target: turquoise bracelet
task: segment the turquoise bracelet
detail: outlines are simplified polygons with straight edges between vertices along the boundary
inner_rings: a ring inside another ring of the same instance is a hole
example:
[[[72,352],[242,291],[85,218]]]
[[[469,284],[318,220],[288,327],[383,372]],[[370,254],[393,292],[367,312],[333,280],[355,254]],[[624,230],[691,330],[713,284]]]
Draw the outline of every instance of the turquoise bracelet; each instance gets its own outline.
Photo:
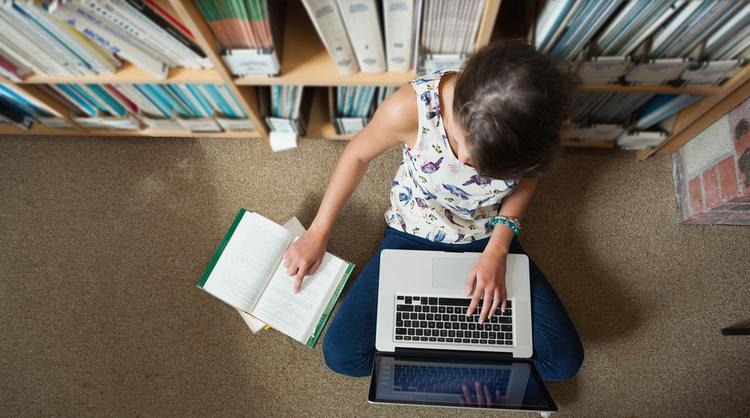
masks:
[[[503,217],[497,217],[495,218],[489,222],[489,225],[494,228],[497,224],[501,224],[506,226],[513,230],[514,234],[518,236],[520,229],[517,224]]]

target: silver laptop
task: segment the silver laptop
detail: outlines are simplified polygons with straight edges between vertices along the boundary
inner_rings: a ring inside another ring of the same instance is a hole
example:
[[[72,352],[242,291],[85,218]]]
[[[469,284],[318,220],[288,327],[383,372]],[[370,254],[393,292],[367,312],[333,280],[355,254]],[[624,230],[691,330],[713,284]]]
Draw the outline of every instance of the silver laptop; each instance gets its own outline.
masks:
[[[399,250],[383,250],[381,254],[377,320],[376,349],[383,352],[394,352],[396,347],[495,352],[509,353],[516,358],[530,358],[533,352],[532,343],[529,277],[529,261],[526,255],[508,254],[506,273],[506,287],[508,294],[507,309],[500,315],[494,315],[482,325],[478,324],[480,309],[476,309],[472,318],[466,318],[466,311],[471,298],[465,296],[465,286],[468,273],[482,253],[453,253],[429,251]]]
[[[383,250],[381,254],[376,337],[376,353],[368,401],[375,403],[389,403],[460,407],[480,407],[541,412],[545,415],[558,409],[529,358],[533,355],[531,319],[529,260],[526,255],[509,254],[506,267],[507,308],[501,312],[499,307],[492,317],[481,324],[477,323],[482,303],[470,318],[465,315],[471,299],[465,295],[466,277],[481,253],[455,253],[407,250]]]

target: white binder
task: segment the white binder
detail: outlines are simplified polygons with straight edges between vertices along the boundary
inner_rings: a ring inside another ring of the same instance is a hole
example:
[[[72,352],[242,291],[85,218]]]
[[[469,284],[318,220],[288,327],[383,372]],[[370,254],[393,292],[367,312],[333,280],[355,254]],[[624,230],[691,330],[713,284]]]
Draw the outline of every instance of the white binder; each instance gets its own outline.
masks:
[[[681,77],[685,81],[687,85],[704,86],[719,85],[725,80],[732,77],[733,75],[747,64],[747,60],[727,60],[725,61],[708,61],[697,63],[688,67],[683,73]]]
[[[577,74],[584,84],[606,84],[616,82],[620,76],[626,75],[633,65],[632,61],[626,56],[618,56],[608,57],[602,56],[600,57],[593,57],[589,60],[581,62],[577,70]]]
[[[411,58],[415,23],[414,18],[414,0],[383,0],[386,42],[387,67],[388,71],[397,72],[405,72],[409,70]]]
[[[347,35],[343,20],[336,4],[335,0],[302,0],[303,3],[322,41],[340,73],[344,75],[355,74],[359,69],[354,51]]]
[[[376,0],[338,0],[338,2],[345,25],[361,70],[368,73],[377,73],[386,71],[385,57]]]
[[[676,58],[674,59],[660,59],[650,60],[638,63],[625,77],[628,82],[639,84],[659,85],[679,78],[682,73],[689,64],[691,60],[682,58]]]

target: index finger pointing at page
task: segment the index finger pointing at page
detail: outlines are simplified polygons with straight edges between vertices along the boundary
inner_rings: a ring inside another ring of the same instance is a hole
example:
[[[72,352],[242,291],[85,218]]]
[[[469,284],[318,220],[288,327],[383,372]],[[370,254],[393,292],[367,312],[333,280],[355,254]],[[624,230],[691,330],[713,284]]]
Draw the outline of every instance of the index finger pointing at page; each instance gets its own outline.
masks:
[[[294,289],[294,293],[298,293],[300,291],[303,280],[305,276],[305,273],[307,269],[305,266],[300,266],[299,270],[298,270],[296,275]]]

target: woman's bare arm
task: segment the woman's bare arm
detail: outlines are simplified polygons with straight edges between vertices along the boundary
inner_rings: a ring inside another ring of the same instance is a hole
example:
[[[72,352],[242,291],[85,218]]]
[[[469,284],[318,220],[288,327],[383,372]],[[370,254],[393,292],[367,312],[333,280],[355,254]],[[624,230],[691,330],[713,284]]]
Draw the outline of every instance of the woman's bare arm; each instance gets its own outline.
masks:
[[[288,274],[296,276],[294,291],[298,291],[305,275],[313,274],[319,266],[325,251],[328,238],[338,215],[366,172],[369,162],[390,148],[402,144],[413,144],[418,128],[418,110],[416,104],[416,97],[410,85],[401,88],[385,100],[376,111],[372,119],[362,131],[358,133],[346,147],[338,161],[328,185],[317,214],[308,231],[289,247],[284,256],[284,261]]]

